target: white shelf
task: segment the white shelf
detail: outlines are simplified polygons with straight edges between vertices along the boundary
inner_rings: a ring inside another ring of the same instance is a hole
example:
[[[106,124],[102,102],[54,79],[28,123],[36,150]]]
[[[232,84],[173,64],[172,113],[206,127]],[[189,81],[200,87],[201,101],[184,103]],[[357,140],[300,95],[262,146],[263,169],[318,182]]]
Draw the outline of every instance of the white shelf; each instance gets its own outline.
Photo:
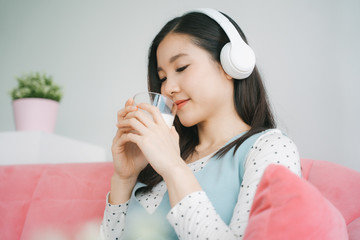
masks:
[[[102,162],[106,161],[106,152],[104,148],[99,146],[76,140],[62,136],[45,132],[33,131],[17,131],[15,132],[0,132],[0,165],[27,164],[37,164],[60,163],[70,163],[93,162]]]

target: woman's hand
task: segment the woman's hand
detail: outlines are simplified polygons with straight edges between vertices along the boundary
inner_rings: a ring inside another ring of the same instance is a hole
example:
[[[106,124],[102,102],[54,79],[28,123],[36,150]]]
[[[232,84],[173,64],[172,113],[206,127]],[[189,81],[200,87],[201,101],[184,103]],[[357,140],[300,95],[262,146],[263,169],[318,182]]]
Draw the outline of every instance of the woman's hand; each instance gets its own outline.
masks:
[[[118,113],[117,120],[117,125],[118,129],[116,135],[113,140],[112,147],[112,152],[114,167],[114,174],[118,178],[122,180],[131,180],[135,183],[138,176],[141,171],[145,168],[148,163],[145,158],[138,146],[134,143],[128,141],[127,135],[132,132],[134,132],[134,130],[130,125],[126,123],[135,121],[131,119],[131,114],[137,111],[137,107],[133,106],[133,100],[129,99],[125,104],[125,108],[121,109]]]
[[[197,191],[201,191],[201,187],[192,171],[180,157],[179,141],[179,137],[174,127],[169,128],[166,124],[160,113],[159,109],[148,104],[141,104],[137,107],[141,110],[132,111],[127,114],[127,121],[122,121],[119,127],[134,130],[123,135],[124,142],[130,142],[136,144],[141,150],[144,155],[155,171],[163,177],[166,183],[169,195],[170,204],[173,206],[190,193]]]
[[[179,137],[174,127],[169,128],[162,117],[159,109],[148,104],[140,104],[138,107],[139,111],[132,111],[128,113],[126,121],[121,122],[120,127],[127,129],[133,129],[136,131],[128,132],[124,138],[124,140],[134,143],[139,147],[149,163],[150,163],[154,170],[164,177],[165,174],[172,174],[170,173],[174,166],[186,166],[180,156],[179,141]]]

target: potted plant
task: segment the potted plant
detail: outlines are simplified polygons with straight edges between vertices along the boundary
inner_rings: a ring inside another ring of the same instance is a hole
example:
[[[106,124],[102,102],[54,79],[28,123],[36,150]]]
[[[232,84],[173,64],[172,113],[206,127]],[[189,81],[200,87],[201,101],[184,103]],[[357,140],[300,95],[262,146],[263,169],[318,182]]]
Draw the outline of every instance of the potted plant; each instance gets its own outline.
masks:
[[[29,73],[17,78],[18,86],[10,92],[13,102],[13,107],[16,129],[20,131],[29,130],[52,132],[54,131],[59,103],[62,97],[62,91],[60,87],[52,81],[52,77],[37,72],[35,73]]]

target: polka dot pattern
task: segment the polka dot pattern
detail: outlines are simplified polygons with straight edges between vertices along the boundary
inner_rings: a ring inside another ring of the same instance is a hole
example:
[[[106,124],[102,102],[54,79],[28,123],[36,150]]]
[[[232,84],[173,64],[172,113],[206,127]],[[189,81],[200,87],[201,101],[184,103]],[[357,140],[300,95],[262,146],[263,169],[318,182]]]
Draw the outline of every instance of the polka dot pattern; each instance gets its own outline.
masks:
[[[270,130],[261,136],[254,144],[246,157],[245,166],[245,171],[237,203],[235,207],[233,216],[229,226],[225,224],[216,212],[206,193],[202,191],[192,193],[187,196],[171,209],[167,216],[168,220],[173,227],[180,239],[242,239],[246,228],[249,215],[255,193],[259,182],[264,171],[269,164],[280,164],[285,166],[297,175],[301,175],[300,162],[300,158],[295,144],[278,130]],[[107,204],[104,215],[101,231],[105,239],[121,239],[126,217],[127,203],[119,205],[113,205]],[[151,192],[147,194],[138,194],[136,197],[142,206],[150,213],[154,212],[159,205],[167,189],[166,188],[166,183],[162,182],[153,188]],[[193,163],[188,165],[194,172],[199,171],[205,166],[212,155],[208,156]]]
[[[291,139],[284,135],[278,130],[271,130],[262,135],[254,144],[249,152],[245,162],[245,172],[243,177],[243,181],[241,186],[237,204],[234,210],[234,214],[229,227],[236,236],[243,236],[246,228],[254,196],[255,196],[256,190],[264,171],[269,164],[278,164],[286,166],[290,170],[297,175],[301,176],[300,157],[296,146]]]
[[[160,204],[164,195],[165,194],[167,190],[166,185],[164,181],[162,181],[153,188],[150,193],[142,194],[144,193],[137,194],[136,197],[140,204],[145,208],[148,213],[152,214]],[[212,155],[212,154],[209,155],[196,161],[192,163],[188,164],[189,167],[194,173],[204,168],[204,167],[210,159]]]
[[[180,239],[216,239],[220,240],[225,239],[233,239],[234,235],[228,230],[228,226],[223,222],[221,218],[216,212],[205,192],[201,191],[189,194],[176,205],[171,210],[167,215],[167,219],[174,228]]]
[[[107,204],[105,209],[104,216],[101,227],[101,234],[102,238],[100,239],[111,239],[116,240],[116,239],[120,240],[121,235],[125,231],[124,226],[127,211],[128,207],[129,201],[119,205],[111,205],[108,200],[109,196],[109,192],[106,197],[106,202]]]
[[[105,211],[103,221],[101,227],[101,231],[102,239],[120,239],[124,232],[125,223],[126,215],[127,210],[129,201],[123,204],[117,205],[112,205],[108,203],[109,192],[106,198],[107,205]],[[152,214],[160,204],[163,197],[167,190],[166,185],[164,181],[162,181],[153,188],[150,193],[137,193],[136,197],[139,202],[146,210],[150,214]],[[207,163],[211,159],[212,154],[211,154],[187,165],[195,172],[200,171]]]

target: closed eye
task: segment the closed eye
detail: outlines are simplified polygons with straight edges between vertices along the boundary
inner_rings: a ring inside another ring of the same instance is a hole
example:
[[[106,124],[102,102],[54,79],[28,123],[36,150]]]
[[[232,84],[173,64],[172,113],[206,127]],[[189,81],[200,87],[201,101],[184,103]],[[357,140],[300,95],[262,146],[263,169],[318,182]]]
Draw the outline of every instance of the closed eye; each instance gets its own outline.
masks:
[[[189,65],[187,65],[176,69],[176,72],[181,72],[185,70]]]
[[[176,69],[176,72],[180,73],[181,72],[185,70],[190,64],[188,65],[186,65],[182,67]],[[162,77],[164,78],[160,78],[160,81],[161,83],[167,80],[167,77]]]

